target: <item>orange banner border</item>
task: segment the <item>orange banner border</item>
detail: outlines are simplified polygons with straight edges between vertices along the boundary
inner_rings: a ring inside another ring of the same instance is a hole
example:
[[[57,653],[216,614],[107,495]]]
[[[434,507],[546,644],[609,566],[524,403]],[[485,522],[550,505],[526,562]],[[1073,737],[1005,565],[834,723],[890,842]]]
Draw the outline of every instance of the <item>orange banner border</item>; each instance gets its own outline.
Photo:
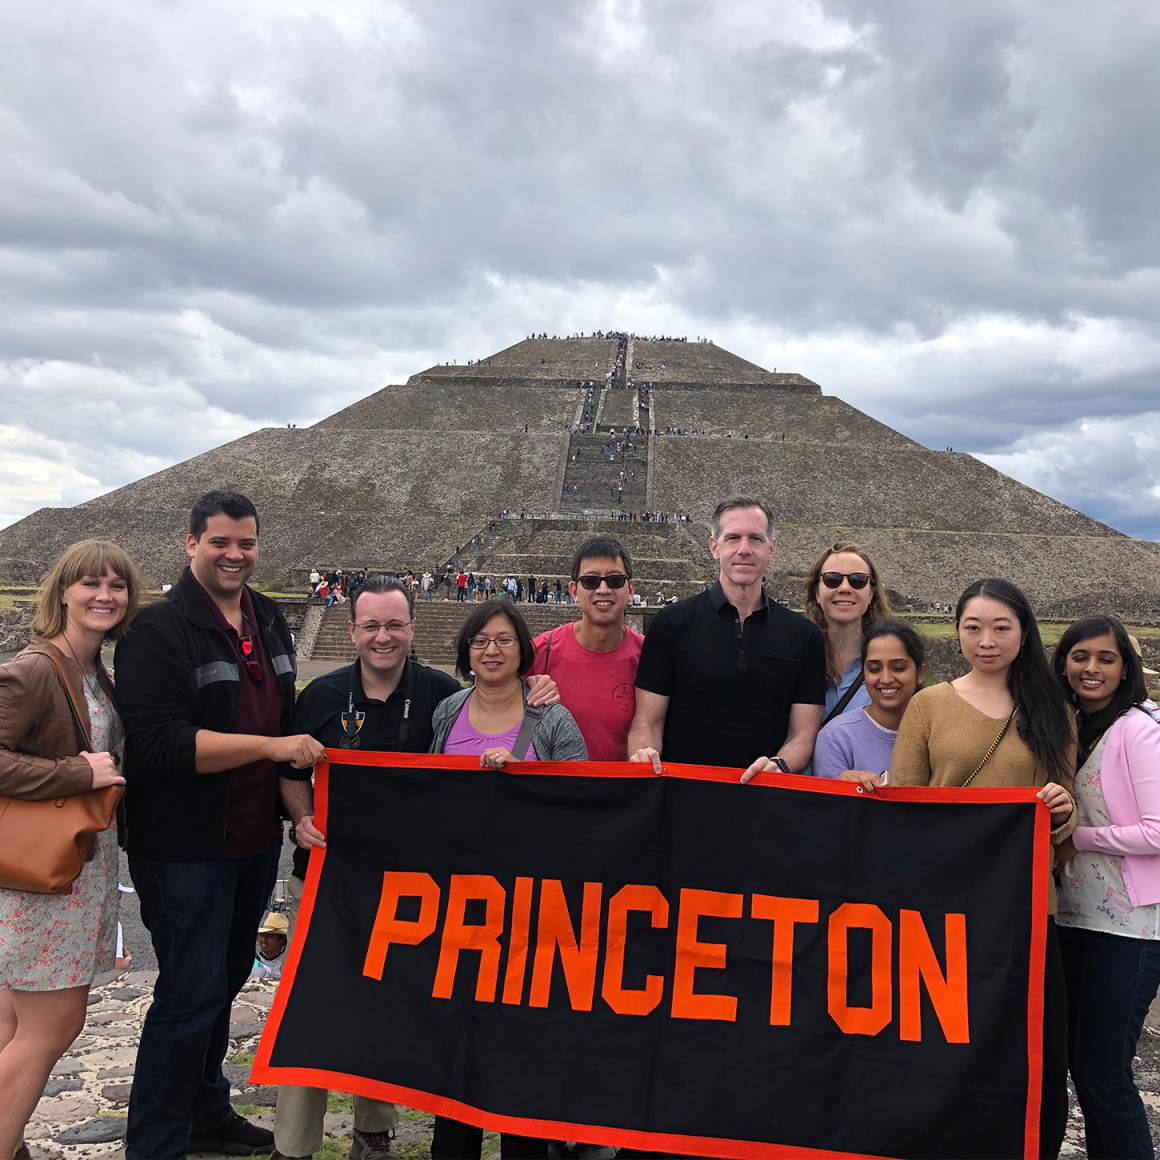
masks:
[[[644,1132],[639,1130],[513,1117],[487,1111],[432,1093],[323,1069],[271,1066],[270,1058],[291,989],[313,909],[327,848],[312,848],[294,938],[255,1057],[250,1076],[251,1083],[286,1084],[336,1090],[392,1102],[491,1130],[539,1138],[574,1139],[581,1133],[589,1142],[736,1160],[825,1160],[887,1160],[870,1155],[761,1142]],[[1027,1047],[1028,1063],[1024,1156],[1028,1160],[1038,1156],[1042,1069],[1043,995],[1047,908],[1047,848],[1050,842],[1050,821],[1046,806],[1036,810],[1032,865],[1032,931],[1029,970]],[[1035,802],[1036,788],[975,788],[885,787],[869,795],[856,783],[791,774],[764,772],[755,776],[748,785],[863,797],[870,801],[917,801],[968,804]],[[329,749],[326,760],[315,767],[314,805],[316,826],[325,833],[329,800],[329,769],[331,762],[347,766],[479,770],[478,757]],[[644,778],[657,777],[647,763],[611,762],[520,762],[504,771],[517,776],[568,776]],[[741,773],[735,768],[662,763],[662,776],[737,784]]]

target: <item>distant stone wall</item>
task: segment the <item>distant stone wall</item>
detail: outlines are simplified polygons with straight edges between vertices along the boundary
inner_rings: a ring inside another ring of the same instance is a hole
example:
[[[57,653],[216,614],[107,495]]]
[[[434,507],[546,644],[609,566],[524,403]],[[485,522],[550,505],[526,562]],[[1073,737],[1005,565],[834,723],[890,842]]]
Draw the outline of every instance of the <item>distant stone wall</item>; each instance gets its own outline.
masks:
[[[635,390],[621,389],[610,389],[603,394],[600,423],[621,428],[634,428],[636,424],[634,412],[634,404],[637,397]]]
[[[292,568],[314,564],[357,568],[368,562],[395,567],[430,567],[466,541],[495,513],[496,500],[514,509],[539,507],[552,491],[567,432],[529,434],[480,431],[390,431],[316,427],[302,430],[266,429],[72,509],[43,509],[0,531],[0,579],[39,579],[68,544],[90,536],[105,536],[127,548],[154,584],[174,581],[186,562],[184,543],[193,500],[215,486],[239,490],[254,500],[262,520],[260,581],[288,577]]]
[[[530,431],[560,432],[572,422],[582,395],[576,386],[529,386],[525,379],[482,385],[465,385],[457,381],[422,380],[417,385],[389,386],[320,422],[314,429],[409,430],[447,431],[454,430],[511,432],[528,424]]]
[[[654,390],[664,417],[662,430],[673,427],[687,431],[700,430],[711,436],[723,436],[731,430],[737,439],[748,435],[750,440],[767,440],[783,435],[785,441],[907,448],[921,446],[833,396],[794,394],[766,386],[749,387],[727,386],[710,392],[702,388],[687,389],[666,385]]]
[[[20,651],[29,644],[29,627],[35,611],[35,604],[29,604],[11,609],[0,609],[0,653]]]
[[[772,506],[779,523],[814,526],[839,523],[862,527],[947,530],[961,532],[1023,532],[1031,530],[1056,534],[1117,536],[1110,528],[998,472],[966,454],[934,452],[916,446],[895,448],[854,444],[848,446],[661,436],[651,442],[652,485],[662,508],[685,510],[698,519],[707,518],[720,498],[740,491],[761,496]]]
[[[819,391],[818,385],[801,375],[771,372],[713,344],[704,343],[656,342],[636,340],[634,344],[633,376],[634,382],[686,383],[710,386],[731,383],[765,384]]]
[[[824,526],[807,528],[782,526],[778,532],[778,543],[771,571],[774,584],[796,602],[801,600],[801,581],[816,555],[838,539],[853,539],[867,547],[886,586],[922,602],[954,603],[967,585],[987,576],[1000,576],[1018,585],[1028,596],[1038,615],[1057,618],[1071,618],[1099,611],[1113,612],[1131,619],[1160,619],[1160,545],[1119,537],[1065,537],[913,532],[867,528]]]
[[[617,340],[584,338],[559,340],[525,340],[469,366],[462,364],[449,365],[439,364],[419,373],[419,377],[470,375],[486,376],[495,373],[510,373],[514,368],[521,377],[559,377],[565,379],[602,379],[612,367],[617,351]]]

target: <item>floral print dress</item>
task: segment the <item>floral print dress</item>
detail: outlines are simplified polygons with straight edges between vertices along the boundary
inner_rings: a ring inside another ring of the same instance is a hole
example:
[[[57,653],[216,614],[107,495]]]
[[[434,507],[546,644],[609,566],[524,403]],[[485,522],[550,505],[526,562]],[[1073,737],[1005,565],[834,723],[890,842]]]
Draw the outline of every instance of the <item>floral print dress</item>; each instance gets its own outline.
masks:
[[[1124,882],[1121,856],[1092,851],[1079,851],[1063,868],[1058,893],[1057,924],[1148,940],[1160,939],[1160,904],[1133,907]],[[1102,789],[1101,765],[1106,732],[1077,774],[1075,785],[1079,827],[1106,827],[1114,824],[1107,810]]]
[[[0,889],[0,990],[51,991],[90,985],[96,975],[113,967],[117,941],[118,891],[118,848],[115,823],[94,838],[95,857],[86,864],[69,895],[61,895]],[[123,754],[124,734],[122,722],[95,675],[83,677],[94,752],[109,751],[120,760]]]

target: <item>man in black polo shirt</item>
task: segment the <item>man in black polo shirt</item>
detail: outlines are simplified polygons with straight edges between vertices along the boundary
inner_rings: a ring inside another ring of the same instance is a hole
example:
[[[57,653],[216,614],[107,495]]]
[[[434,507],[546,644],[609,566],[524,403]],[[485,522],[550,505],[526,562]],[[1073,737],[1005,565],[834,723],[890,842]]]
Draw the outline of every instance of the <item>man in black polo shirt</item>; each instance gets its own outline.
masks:
[[[821,631],[804,617],[767,598],[762,580],[775,548],[774,520],[766,504],[753,496],[737,496],[723,501],[714,512],[709,550],[720,563],[719,580],[711,589],[658,612],[644,640],[636,681],[636,711],[628,737],[629,761],[650,761],[660,774],[662,757],[675,762],[745,768],[744,781],[763,768],[797,773],[808,765],[822,717],[826,688],[825,647]]]
[[[292,728],[318,738],[327,748],[426,753],[433,739],[432,718],[436,705],[462,687],[454,677],[410,660],[415,613],[411,589],[399,579],[375,574],[364,581],[351,593],[349,629],[358,660],[312,681],[298,697]],[[274,1132],[276,1150],[271,1160],[310,1157],[322,1147],[327,1099],[325,1090],[290,1086],[280,1086]],[[282,767],[281,795],[294,827],[296,848],[291,886],[291,935],[306,877],[310,847],[325,844],[325,835],[314,826],[311,770]],[[389,1132],[399,1122],[395,1105],[355,1095],[351,1160],[379,1160],[390,1155]],[[549,677],[532,677],[537,689],[528,695],[531,705],[560,700],[555,684]]]

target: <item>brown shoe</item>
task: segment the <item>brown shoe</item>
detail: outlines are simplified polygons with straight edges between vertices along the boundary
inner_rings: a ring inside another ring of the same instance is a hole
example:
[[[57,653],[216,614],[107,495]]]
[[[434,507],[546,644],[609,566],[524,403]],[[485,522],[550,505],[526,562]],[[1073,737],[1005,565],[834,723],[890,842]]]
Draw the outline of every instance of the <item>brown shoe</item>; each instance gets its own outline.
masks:
[[[30,1151],[26,1143],[22,1142],[20,1146],[14,1154],[13,1156],[13,1160],[32,1160]]]
[[[349,1154],[349,1160],[397,1160],[397,1155],[390,1150],[394,1133],[390,1131],[377,1133],[363,1132],[355,1128]]]

